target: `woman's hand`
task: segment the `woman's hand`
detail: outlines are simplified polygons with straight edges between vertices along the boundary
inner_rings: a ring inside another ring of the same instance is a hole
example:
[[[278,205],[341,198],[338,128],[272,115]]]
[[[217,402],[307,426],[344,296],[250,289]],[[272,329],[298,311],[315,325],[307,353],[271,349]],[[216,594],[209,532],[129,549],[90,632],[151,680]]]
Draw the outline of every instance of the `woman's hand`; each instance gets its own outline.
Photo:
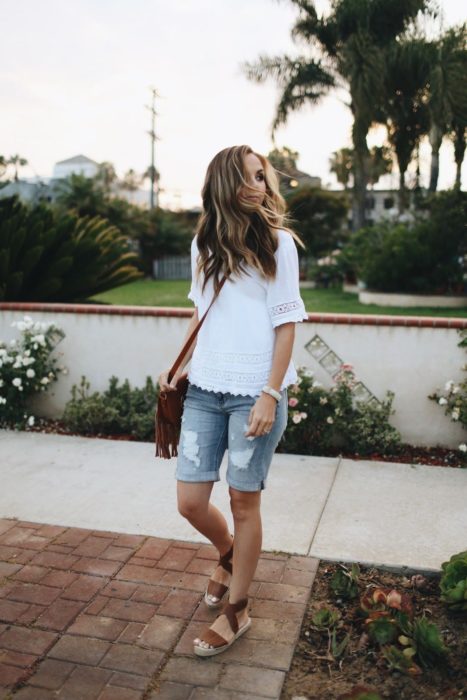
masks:
[[[179,379],[183,373],[183,369],[179,368],[173,377],[170,383],[168,381],[168,377],[170,369],[164,371],[159,375],[158,379],[158,383],[161,391],[172,391],[176,390],[176,386]]]
[[[275,420],[277,402],[275,398],[263,392],[250,410],[248,431],[245,433],[245,437],[255,437],[263,435],[270,432]]]

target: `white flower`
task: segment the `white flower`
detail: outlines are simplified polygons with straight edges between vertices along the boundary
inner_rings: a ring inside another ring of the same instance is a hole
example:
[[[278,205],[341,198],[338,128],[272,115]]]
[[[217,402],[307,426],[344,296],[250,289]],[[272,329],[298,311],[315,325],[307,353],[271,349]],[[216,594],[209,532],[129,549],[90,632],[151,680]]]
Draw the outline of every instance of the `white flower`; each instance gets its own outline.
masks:
[[[438,402],[440,406],[441,405],[446,405],[448,403],[446,398],[442,397],[441,397]]]
[[[0,404],[6,404],[7,402],[6,398],[2,397],[0,397]]]
[[[65,367],[62,371],[62,373],[66,375],[67,373],[68,375],[68,369],[66,368]]]
[[[37,343],[43,346],[45,346],[45,338],[43,334],[39,334],[37,335],[32,337],[32,342]],[[35,344],[34,347],[37,347]]]
[[[460,413],[458,408],[456,408],[452,411],[451,415],[453,420],[455,421],[459,419],[459,417]]]
[[[300,415],[302,419],[306,419],[307,417],[307,413],[305,412],[301,412]]]
[[[327,404],[328,402],[328,401],[327,397],[320,397],[320,404],[323,405]]]
[[[337,407],[335,410],[335,415],[338,416],[342,413],[341,412],[340,408]]]
[[[22,381],[21,378],[15,378],[12,380],[12,384],[17,387],[21,386]]]
[[[27,425],[33,426],[35,421],[35,419],[33,415],[31,415],[28,419],[27,423],[29,424]]]
[[[26,372],[27,377],[29,378],[33,378],[35,375],[35,371],[32,369],[28,369]]]
[[[40,383],[46,385],[44,384],[48,384],[50,380],[49,379],[48,377],[43,377],[40,381]]]
[[[465,453],[466,451],[467,453],[467,444],[465,443],[461,443],[459,446],[459,450]]]
[[[460,387],[456,385],[452,388],[452,392],[450,393],[454,394],[457,394],[459,392],[460,388]]]
[[[454,385],[454,381],[453,380],[449,380],[445,385],[445,391],[450,391],[453,385]]]
[[[322,383],[321,383],[317,381],[314,382],[314,387],[317,388],[319,388],[323,386]]]
[[[308,377],[308,378],[313,377],[314,373],[313,371],[307,368],[302,371],[303,376]]]
[[[328,418],[327,416],[327,421],[329,424],[333,424],[334,421],[332,417],[330,415]]]
[[[295,413],[292,417],[292,419],[295,424],[299,424],[301,422],[302,418],[301,414],[297,413]]]

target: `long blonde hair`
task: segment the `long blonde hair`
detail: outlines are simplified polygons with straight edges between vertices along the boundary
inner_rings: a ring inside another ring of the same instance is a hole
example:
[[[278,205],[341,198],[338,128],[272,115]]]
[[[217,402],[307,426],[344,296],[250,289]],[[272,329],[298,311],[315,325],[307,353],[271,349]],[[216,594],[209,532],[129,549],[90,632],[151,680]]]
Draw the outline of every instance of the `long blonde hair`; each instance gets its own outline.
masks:
[[[279,190],[279,182],[274,168],[266,157],[257,153],[247,145],[224,148],[213,158],[208,167],[202,191],[203,208],[196,230],[199,253],[197,272],[204,274],[203,291],[208,280],[212,275],[215,291],[219,288],[221,274],[231,275],[246,272],[245,263],[259,270],[264,277],[274,279],[276,272],[276,260],[274,256],[278,246],[277,230],[282,229],[288,230],[301,247],[305,247],[299,236],[286,226],[288,220],[285,213],[285,202]],[[252,153],[261,161],[266,185],[265,197],[262,204],[240,201],[239,195],[242,188],[249,187],[245,178],[245,156]]]

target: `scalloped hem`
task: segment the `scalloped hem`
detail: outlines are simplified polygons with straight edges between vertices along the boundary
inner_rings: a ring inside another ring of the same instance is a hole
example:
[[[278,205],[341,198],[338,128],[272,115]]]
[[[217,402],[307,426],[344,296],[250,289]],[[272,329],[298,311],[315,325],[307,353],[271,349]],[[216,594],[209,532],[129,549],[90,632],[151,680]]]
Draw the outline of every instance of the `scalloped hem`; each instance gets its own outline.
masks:
[[[191,381],[188,376],[189,383],[202,389],[207,391],[211,391],[215,393],[221,392],[224,393],[228,393],[235,396],[241,396],[245,397],[248,396],[256,398],[261,394],[262,390],[260,389],[254,394],[246,392],[231,388],[230,389],[224,388],[221,389],[210,386],[204,385],[196,381]],[[288,386],[283,386],[280,391],[283,392]]]

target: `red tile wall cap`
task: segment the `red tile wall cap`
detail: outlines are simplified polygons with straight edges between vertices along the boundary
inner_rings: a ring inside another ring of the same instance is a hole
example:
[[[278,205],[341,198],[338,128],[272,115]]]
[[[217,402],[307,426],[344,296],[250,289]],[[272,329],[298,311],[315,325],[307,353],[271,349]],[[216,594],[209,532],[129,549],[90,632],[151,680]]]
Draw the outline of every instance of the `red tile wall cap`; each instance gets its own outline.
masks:
[[[193,313],[193,307],[171,307],[89,304],[16,302],[0,302],[0,311],[8,311],[65,313],[100,314],[112,315],[190,318]],[[309,312],[307,322],[312,323],[385,326],[426,327],[437,328],[467,328],[467,318],[457,317],[398,316],[390,315]]]

